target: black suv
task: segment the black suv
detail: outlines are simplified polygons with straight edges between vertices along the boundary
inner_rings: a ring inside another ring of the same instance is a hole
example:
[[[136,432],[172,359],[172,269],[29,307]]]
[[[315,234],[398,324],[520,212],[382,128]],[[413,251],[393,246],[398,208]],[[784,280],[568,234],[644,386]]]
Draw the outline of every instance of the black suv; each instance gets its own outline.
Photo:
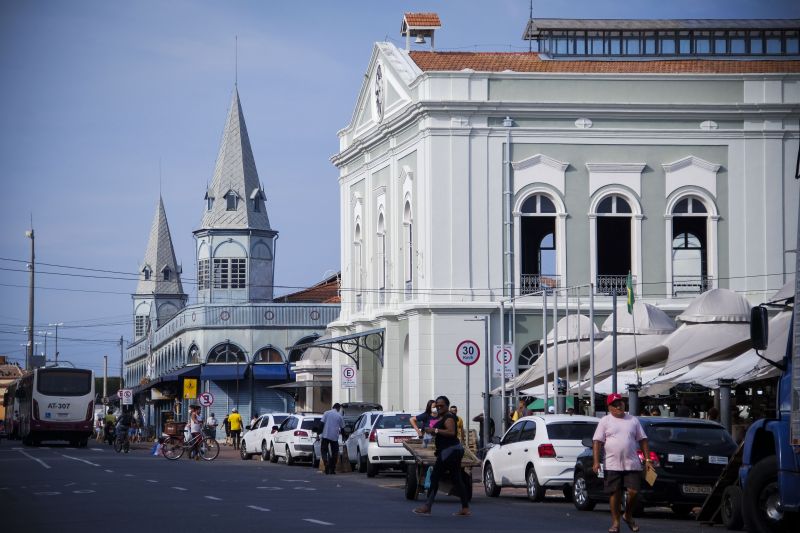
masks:
[[[730,434],[718,423],[699,419],[685,418],[641,417],[640,421],[648,439],[651,459],[657,474],[656,482],[652,487],[643,480],[635,511],[638,515],[645,506],[670,506],[677,515],[688,516],[693,508],[702,505],[728,461],[733,455],[737,447]],[[590,439],[584,439],[583,444],[588,448],[579,455],[574,472],[574,504],[578,510],[587,511],[593,509],[597,502],[609,500],[603,490],[603,479],[592,471],[593,458]]]

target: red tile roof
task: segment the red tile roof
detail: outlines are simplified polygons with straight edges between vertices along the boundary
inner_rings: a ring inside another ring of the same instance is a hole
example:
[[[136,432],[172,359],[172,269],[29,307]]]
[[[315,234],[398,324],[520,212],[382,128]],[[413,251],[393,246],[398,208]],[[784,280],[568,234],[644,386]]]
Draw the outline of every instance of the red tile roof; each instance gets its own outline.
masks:
[[[590,73],[714,73],[718,74],[759,73],[800,73],[800,60],[646,60],[640,61],[564,60],[542,60],[537,53],[456,52],[411,51],[410,56],[422,71],[459,71],[465,69],[486,72],[499,72],[508,70],[515,72]]]
[[[341,303],[339,292],[340,284],[339,273],[318,283],[311,287],[289,294],[274,298],[274,302],[285,303]]]
[[[437,13],[405,13],[404,18],[407,25],[411,27],[441,27],[441,22]]]

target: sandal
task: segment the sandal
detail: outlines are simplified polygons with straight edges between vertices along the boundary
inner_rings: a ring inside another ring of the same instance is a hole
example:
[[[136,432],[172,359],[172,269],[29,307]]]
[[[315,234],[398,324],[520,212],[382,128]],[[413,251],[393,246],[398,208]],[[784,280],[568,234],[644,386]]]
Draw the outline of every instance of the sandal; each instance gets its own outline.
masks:
[[[619,533],[620,531],[619,526],[612,526],[608,528],[608,533]]]
[[[431,514],[431,510],[429,508],[423,507],[413,508],[412,512],[419,515],[429,515]]]
[[[631,531],[631,532],[635,533],[639,533],[640,529],[639,525],[635,522],[633,518],[629,519],[627,519],[623,518],[623,520]]]
[[[466,516],[471,516],[471,511],[468,509],[463,509],[459,511],[454,513],[453,512],[453,516],[463,516],[468,517]]]

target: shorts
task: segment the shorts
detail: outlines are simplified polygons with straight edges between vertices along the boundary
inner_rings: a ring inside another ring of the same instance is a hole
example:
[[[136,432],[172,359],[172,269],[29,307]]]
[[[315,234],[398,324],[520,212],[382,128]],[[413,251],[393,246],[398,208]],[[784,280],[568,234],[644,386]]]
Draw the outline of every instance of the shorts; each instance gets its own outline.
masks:
[[[610,495],[624,488],[631,489],[637,491],[639,490],[641,485],[642,471],[638,470],[632,471],[606,471],[604,479],[604,492]]]

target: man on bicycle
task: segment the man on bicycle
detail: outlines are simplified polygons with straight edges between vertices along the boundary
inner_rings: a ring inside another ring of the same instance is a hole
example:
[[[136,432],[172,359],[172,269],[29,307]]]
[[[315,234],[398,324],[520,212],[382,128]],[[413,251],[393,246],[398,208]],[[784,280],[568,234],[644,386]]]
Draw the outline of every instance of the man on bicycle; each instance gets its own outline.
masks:
[[[132,416],[129,410],[127,410],[123,407],[122,413],[117,420],[116,427],[116,438],[121,440],[122,449],[125,453],[129,453],[129,447],[128,432],[132,423]]]
[[[201,432],[202,434],[202,417],[199,404],[191,406],[189,425],[190,423],[190,431],[192,442],[192,447],[190,457],[192,457],[196,460],[200,460],[199,451],[200,445],[202,441]]]

